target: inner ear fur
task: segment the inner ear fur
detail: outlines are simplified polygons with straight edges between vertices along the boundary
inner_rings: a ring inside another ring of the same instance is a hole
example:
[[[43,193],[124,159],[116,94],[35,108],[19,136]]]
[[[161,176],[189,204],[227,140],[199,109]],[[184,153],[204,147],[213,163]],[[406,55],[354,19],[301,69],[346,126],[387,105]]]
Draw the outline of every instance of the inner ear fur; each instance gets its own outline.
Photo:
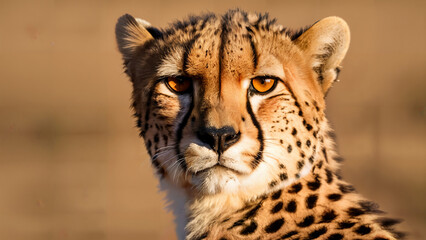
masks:
[[[325,95],[329,89],[336,80],[340,71],[340,65],[348,49],[350,41],[350,32],[347,23],[342,19],[338,17],[327,17],[317,22],[298,37],[294,42],[306,55],[309,59],[312,68],[315,72],[319,83]]]
[[[141,46],[149,40],[154,38],[150,32],[149,33],[149,28],[151,28],[150,23],[144,20],[135,18],[127,13],[119,18],[115,28],[116,38],[119,50],[122,54],[125,62],[131,59],[137,47]]]

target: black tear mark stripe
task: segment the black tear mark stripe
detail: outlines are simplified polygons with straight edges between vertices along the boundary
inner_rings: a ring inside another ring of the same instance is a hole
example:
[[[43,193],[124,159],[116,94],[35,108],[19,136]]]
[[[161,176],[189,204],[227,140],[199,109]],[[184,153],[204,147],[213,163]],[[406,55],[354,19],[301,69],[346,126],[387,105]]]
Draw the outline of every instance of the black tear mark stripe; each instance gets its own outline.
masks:
[[[187,167],[185,159],[183,155],[180,151],[180,143],[182,139],[182,132],[186,125],[194,107],[194,93],[192,93],[191,96],[190,104],[189,108],[184,117],[182,121],[179,125],[177,129],[176,136],[176,147],[175,145],[176,154],[178,158],[178,164],[186,171]],[[193,46],[195,42],[200,36],[200,34],[196,34],[192,39],[183,44],[185,50],[183,58],[183,70],[185,74],[186,72],[187,65],[188,63],[188,57],[193,48]]]
[[[183,118],[182,122],[180,123],[177,129],[176,136],[176,144],[175,149],[177,157],[178,157],[177,161],[180,166],[185,170],[187,169],[187,167],[184,155],[180,152],[180,143],[182,139],[182,136],[183,130],[185,127],[188,121],[194,107],[194,105],[193,92],[191,95],[190,105],[188,110]]]
[[[264,147],[263,136],[263,132],[260,125],[255,116],[252,109],[251,104],[249,100],[249,92],[248,90],[246,97],[246,104],[247,112],[248,112],[253,123],[257,129],[258,130],[258,134],[257,138],[259,142],[260,146],[259,145],[259,150],[255,157],[251,163],[252,170],[253,169],[255,169],[259,164],[262,160]]]

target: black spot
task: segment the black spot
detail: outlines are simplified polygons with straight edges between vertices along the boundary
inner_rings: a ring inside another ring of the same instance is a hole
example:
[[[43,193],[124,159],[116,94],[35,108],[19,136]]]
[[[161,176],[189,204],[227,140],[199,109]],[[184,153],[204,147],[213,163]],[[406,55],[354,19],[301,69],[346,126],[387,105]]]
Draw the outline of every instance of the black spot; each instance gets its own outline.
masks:
[[[319,169],[321,169],[323,165],[323,161],[322,160],[318,162],[317,167]]]
[[[314,138],[317,138],[317,131],[314,131],[313,134]]]
[[[280,237],[282,238],[279,239],[287,239],[299,233],[296,231],[291,231],[287,233]]]
[[[334,220],[337,216],[337,215],[334,210],[329,210],[324,212],[321,218],[321,223],[328,223]]]
[[[352,207],[348,209],[347,212],[349,216],[354,217],[359,216],[365,214],[365,211],[363,209],[359,208]]]
[[[234,222],[232,226],[227,229],[229,230],[239,226],[243,225],[245,220],[243,219],[241,219],[239,220],[235,222]]]
[[[339,225],[339,229],[347,229],[353,227],[355,224],[355,222],[345,221],[343,221],[338,224]]]
[[[283,140],[281,138],[280,140],[280,144],[283,144]]]
[[[249,225],[242,229],[240,232],[241,235],[247,235],[251,234],[256,231],[258,225],[257,224],[255,221],[252,221]]]
[[[306,199],[306,207],[309,209],[311,209],[315,207],[318,199],[318,195],[314,194],[313,195],[309,195]]]
[[[265,227],[265,231],[268,233],[274,233],[278,231],[282,226],[284,224],[284,220],[285,219],[281,218],[279,219],[278,219],[271,223],[267,226]]]
[[[293,135],[293,136],[297,134],[297,131],[294,127],[291,134]]]
[[[257,213],[260,208],[261,208],[263,201],[262,201],[258,204],[244,215],[244,219],[248,219],[254,217]]]
[[[328,237],[327,240],[339,240],[343,239],[343,235],[338,233],[334,234],[333,234]]]
[[[242,116],[242,121],[245,122],[245,118],[243,117]]]
[[[314,159],[314,156],[310,156],[308,160],[309,160],[310,163],[313,163]]]
[[[154,138],[154,142],[157,143],[159,142],[159,135],[157,134],[155,134]]]
[[[388,218],[384,217],[382,218],[376,219],[375,221],[380,224],[383,228],[388,229],[392,227],[392,226],[401,222],[401,220]]]
[[[314,216],[312,215],[308,215],[310,216],[305,217],[302,222],[298,223],[297,222],[297,226],[302,227],[307,227],[313,224],[315,220]]]
[[[379,209],[378,204],[375,203],[370,201],[360,201],[359,203],[362,209],[367,213],[384,213],[380,210]]]
[[[341,199],[342,197],[342,195],[341,194],[333,193],[335,194],[330,194],[326,197],[330,200],[333,201],[337,201]]]
[[[281,173],[279,176],[281,181],[283,181],[287,179],[288,179],[288,177],[286,173]]]
[[[321,183],[317,177],[315,180],[316,181],[308,182],[307,184],[308,188],[313,191],[317,190],[319,187],[320,189]]]
[[[306,100],[305,102],[306,106],[310,106],[308,102]]]
[[[298,114],[299,116],[303,116],[303,114],[302,110],[299,110]]]
[[[322,227],[318,229],[313,231],[314,232],[309,233],[309,238],[307,239],[315,239],[319,237],[327,232],[327,228],[326,227]]]
[[[311,146],[311,142],[312,141],[308,140],[306,142],[307,147],[310,147]]]
[[[303,168],[304,164],[303,158],[302,160],[301,160],[297,162],[297,166],[298,170],[301,170]]]
[[[137,127],[141,128],[140,127],[142,126],[142,122],[140,118],[138,118],[136,122],[137,124],[136,123]]]
[[[366,225],[362,225],[360,226],[353,231],[360,235],[365,235],[370,233],[372,229],[368,226]]]
[[[207,237],[209,233],[210,232],[206,232],[204,233],[199,237],[195,239],[200,240],[207,238]]]
[[[322,152],[325,158],[326,162],[328,162],[328,160],[327,153],[325,148],[322,148]]]
[[[312,130],[313,127],[311,126],[313,125],[307,124],[306,123],[306,128],[308,131]]]
[[[282,169],[285,167],[283,164],[279,164],[279,168]]]
[[[333,180],[333,175],[330,169],[327,168],[325,169],[326,173],[326,178],[327,176],[326,181],[329,185]]]
[[[339,185],[339,189],[342,193],[347,194],[345,193],[350,193],[355,191],[355,188],[352,186],[351,185],[339,184],[338,187]]]
[[[301,145],[301,141],[299,139],[296,143],[297,147],[299,147],[300,149]]]
[[[304,159],[305,155],[302,151],[300,155],[302,159],[303,157]]]
[[[192,122],[195,122],[196,119],[194,115],[191,119]]]
[[[288,153],[291,153],[292,151],[292,146],[290,145],[288,145],[287,149]]]
[[[276,213],[280,211],[283,207],[283,203],[282,202],[278,202],[271,210],[271,213]]]
[[[273,180],[275,181],[270,182],[269,185],[271,187],[275,187],[277,185],[277,181]]]
[[[279,190],[275,192],[271,195],[271,197],[274,201],[275,200],[279,198],[280,198],[281,194],[282,194],[282,190]]]
[[[298,184],[293,184],[288,191],[288,193],[298,193],[302,188],[302,184],[300,183],[296,183]]]
[[[295,200],[290,200],[292,201],[288,202],[287,206],[285,208],[286,211],[289,212],[293,213],[296,212],[297,208],[297,204],[296,204]]]
[[[159,169],[161,166],[157,159],[154,159],[153,157],[152,162],[152,163],[155,167],[155,168]]]

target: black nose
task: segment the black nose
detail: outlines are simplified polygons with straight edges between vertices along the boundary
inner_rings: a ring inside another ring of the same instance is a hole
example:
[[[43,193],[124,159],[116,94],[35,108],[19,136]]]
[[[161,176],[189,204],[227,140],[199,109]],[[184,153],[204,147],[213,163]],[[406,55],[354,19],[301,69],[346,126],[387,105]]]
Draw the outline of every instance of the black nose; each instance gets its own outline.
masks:
[[[223,153],[227,149],[238,141],[240,137],[240,132],[236,133],[235,129],[230,126],[226,126],[221,128],[209,127],[202,127],[197,133],[197,135],[200,140],[208,145],[215,151],[219,154]]]

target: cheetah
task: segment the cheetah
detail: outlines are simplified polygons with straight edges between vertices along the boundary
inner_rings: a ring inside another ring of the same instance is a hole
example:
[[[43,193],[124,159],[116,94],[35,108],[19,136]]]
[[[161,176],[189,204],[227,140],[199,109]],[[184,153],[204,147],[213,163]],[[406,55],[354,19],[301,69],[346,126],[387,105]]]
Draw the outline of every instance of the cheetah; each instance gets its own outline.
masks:
[[[385,217],[375,204],[365,199],[349,184],[342,179],[339,173],[340,158],[336,153],[333,133],[325,116],[325,97],[332,84],[337,81],[341,63],[349,47],[350,33],[347,23],[339,17],[328,17],[296,32],[284,27],[266,14],[252,14],[235,8],[222,15],[206,14],[178,21],[164,29],[155,28],[146,21],[126,14],[119,19],[116,26],[116,40],[124,62],[124,68],[133,86],[132,105],[137,124],[159,181],[161,189],[165,190],[175,218],[178,239],[326,239],[330,240],[349,239],[389,240],[402,238],[403,234],[393,229],[398,221]]]

